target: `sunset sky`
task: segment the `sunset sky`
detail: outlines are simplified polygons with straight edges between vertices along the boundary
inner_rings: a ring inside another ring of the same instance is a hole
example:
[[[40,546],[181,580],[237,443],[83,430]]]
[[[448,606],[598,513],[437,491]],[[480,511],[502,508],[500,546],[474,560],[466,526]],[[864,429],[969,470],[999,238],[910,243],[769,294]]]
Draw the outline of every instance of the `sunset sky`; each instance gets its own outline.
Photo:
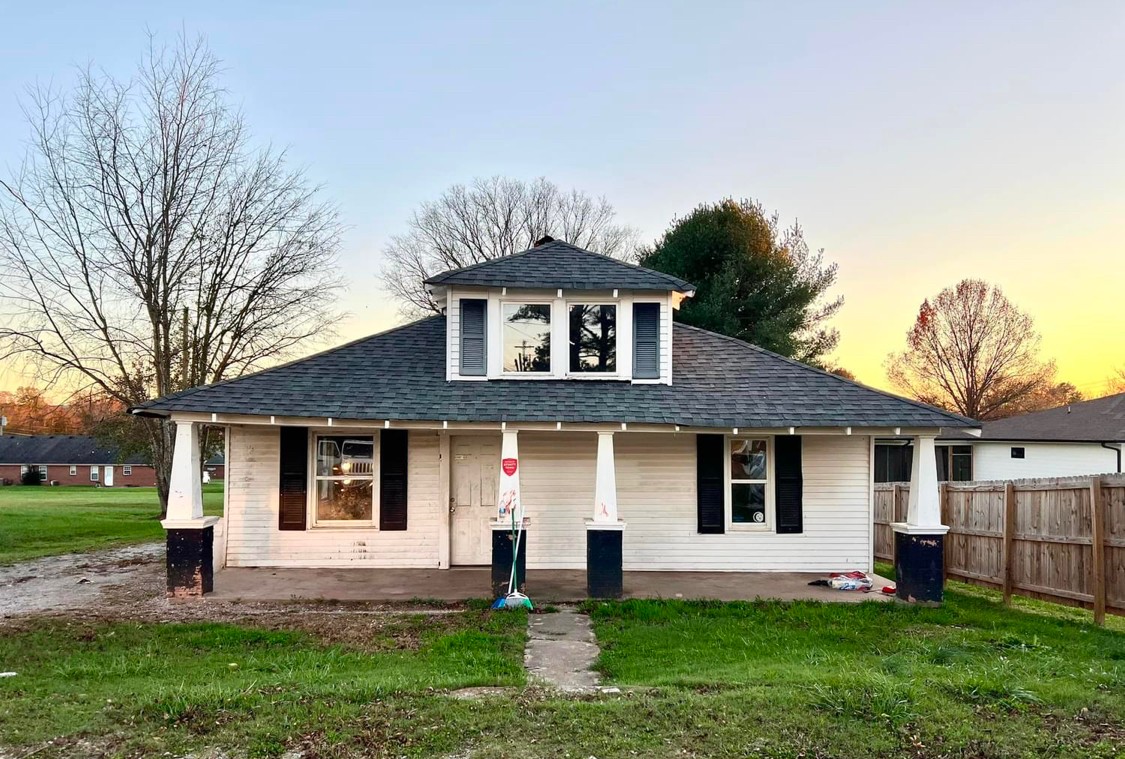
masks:
[[[835,324],[843,334],[836,360],[868,384],[886,386],[883,358],[900,346],[922,299],[967,276],[998,283],[1016,304],[1033,315],[1043,336],[1044,357],[1057,359],[1060,377],[1095,395],[1125,358],[1125,3],[750,3],[690,2],[574,3],[397,3],[398,10],[372,10],[367,3],[228,2],[187,4],[21,3],[4,11],[0,47],[0,170],[9,173],[21,159],[27,132],[18,104],[27,86],[37,81],[69,85],[76,64],[90,63],[127,76],[146,46],[146,29],[169,43],[181,31],[204,35],[227,68],[226,83],[260,141],[284,147],[340,207],[347,230],[341,263],[352,285],[342,305],[352,314],[339,329],[340,341],[395,325],[399,317],[377,283],[383,248],[391,235],[403,231],[411,210],[454,183],[494,174],[530,179],[540,176],[608,199],[647,242],[661,233],[674,216],[725,196],[753,197],[805,227],[807,239],[841,267],[836,291],[847,301]],[[0,366],[0,390],[27,380],[17,368]]]

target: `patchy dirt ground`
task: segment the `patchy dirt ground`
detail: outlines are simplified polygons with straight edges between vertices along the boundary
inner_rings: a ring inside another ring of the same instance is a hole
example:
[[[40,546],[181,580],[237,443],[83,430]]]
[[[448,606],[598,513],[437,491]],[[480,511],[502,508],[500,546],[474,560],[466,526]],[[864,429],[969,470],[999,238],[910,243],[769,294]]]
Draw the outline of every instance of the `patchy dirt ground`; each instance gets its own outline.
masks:
[[[31,613],[85,608],[101,602],[108,592],[127,586],[159,584],[164,573],[164,547],[162,543],[151,543],[80,554],[70,554],[44,558],[0,568],[0,618]]]

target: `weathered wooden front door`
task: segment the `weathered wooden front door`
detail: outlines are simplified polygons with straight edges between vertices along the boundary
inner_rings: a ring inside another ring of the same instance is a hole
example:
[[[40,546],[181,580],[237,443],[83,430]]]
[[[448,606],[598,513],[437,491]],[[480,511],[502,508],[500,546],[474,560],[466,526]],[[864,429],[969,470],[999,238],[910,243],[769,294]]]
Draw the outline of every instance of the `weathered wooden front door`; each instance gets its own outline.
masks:
[[[451,440],[452,465],[451,470],[451,565],[486,565],[491,563],[491,537],[489,521],[496,514],[501,444],[500,436],[454,436]]]

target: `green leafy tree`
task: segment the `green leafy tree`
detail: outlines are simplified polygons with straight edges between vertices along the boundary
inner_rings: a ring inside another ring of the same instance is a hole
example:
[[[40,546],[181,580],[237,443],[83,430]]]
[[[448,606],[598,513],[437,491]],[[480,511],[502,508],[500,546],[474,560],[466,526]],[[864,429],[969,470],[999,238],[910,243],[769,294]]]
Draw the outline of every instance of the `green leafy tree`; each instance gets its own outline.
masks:
[[[797,360],[820,366],[839,341],[838,331],[826,323],[843,305],[843,297],[829,298],[826,294],[836,281],[837,265],[824,263],[822,251],[811,251],[798,224],[783,228],[776,213],[770,214],[757,201],[725,199],[717,203],[701,205],[683,219],[677,219],[651,249],[642,250],[638,261],[644,266],[688,280],[698,288],[694,297],[686,299],[676,315],[677,321],[735,337]]]

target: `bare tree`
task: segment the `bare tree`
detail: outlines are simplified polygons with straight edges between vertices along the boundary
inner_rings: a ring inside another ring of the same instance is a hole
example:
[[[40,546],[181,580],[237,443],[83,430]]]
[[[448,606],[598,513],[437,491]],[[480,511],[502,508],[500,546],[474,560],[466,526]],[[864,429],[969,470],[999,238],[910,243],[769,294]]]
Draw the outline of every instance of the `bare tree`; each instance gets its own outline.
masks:
[[[617,257],[627,257],[633,254],[638,236],[634,229],[614,223],[615,211],[605,198],[595,199],[576,190],[566,192],[542,177],[530,182],[495,176],[475,179],[470,186],[454,185],[435,201],[424,202],[410,220],[407,233],[393,237],[386,250],[387,261],[382,277],[390,292],[401,301],[403,314],[411,316],[440,311],[422,285],[424,279],[437,273],[474,264],[527,249],[546,234],[581,247]]]
[[[253,149],[241,114],[230,105],[219,81],[219,64],[202,40],[181,40],[170,50],[150,46],[136,75],[128,82],[85,69],[71,94],[36,88],[25,111],[31,130],[30,147],[18,174],[0,182],[0,325],[0,355],[33,361],[45,381],[89,388],[131,406],[153,397],[234,376],[279,359],[331,327],[329,315],[338,283],[334,264],[340,229],[336,212],[277,151]],[[165,421],[141,421],[153,455],[162,509],[166,507],[173,432]]]
[[[953,410],[974,419],[987,420],[1029,410],[1028,403],[1038,396],[1049,399],[1057,396],[1048,390],[1054,383],[1055,365],[1038,359],[1040,340],[1031,318],[1013,305],[999,288],[978,280],[967,279],[943,291],[932,301],[923,301],[915,323],[907,334],[907,348],[900,353],[891,354],[887,360],[888,377],[896,387],[919,400]]]

